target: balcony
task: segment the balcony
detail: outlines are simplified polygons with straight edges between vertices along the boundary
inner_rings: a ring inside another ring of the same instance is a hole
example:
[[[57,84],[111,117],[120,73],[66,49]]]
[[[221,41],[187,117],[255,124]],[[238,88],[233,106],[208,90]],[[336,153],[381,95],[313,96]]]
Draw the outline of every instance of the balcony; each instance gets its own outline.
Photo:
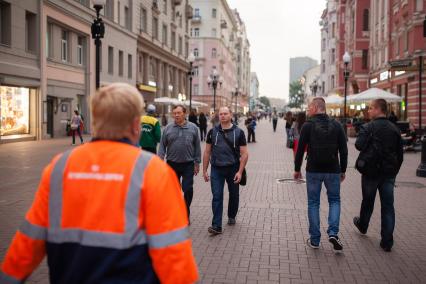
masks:
[[[192,17],[192,22],[193,24],[197,23],[201,23],[201,16],[200,15],[196,15]]]

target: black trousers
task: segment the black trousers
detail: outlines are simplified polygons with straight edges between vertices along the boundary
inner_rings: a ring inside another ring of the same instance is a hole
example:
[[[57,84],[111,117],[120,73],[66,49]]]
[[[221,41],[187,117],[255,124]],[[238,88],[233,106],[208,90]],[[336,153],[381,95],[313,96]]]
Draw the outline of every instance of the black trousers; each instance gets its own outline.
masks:
[[[170,161],[166,161],[169,165],[175,172],[181,185],[182,189],[184,193],[184,198],[186,205],[188,213],[188,218],[190,214],[190,206],[192,202],[193,196],[193,191],[194,169],[194,162],[177,163]]]
[[[276,119],[272,120],[273,127],[273,131],[276,132],[276,131],[278,120],[274,120]]]
[[[200,127],[200,137],[201,141],[204,141],[206,139],[207,131],[207,127]]]
[[[255,136],[255,132],[252,128],[248,128],[248,142],[256,142]]]

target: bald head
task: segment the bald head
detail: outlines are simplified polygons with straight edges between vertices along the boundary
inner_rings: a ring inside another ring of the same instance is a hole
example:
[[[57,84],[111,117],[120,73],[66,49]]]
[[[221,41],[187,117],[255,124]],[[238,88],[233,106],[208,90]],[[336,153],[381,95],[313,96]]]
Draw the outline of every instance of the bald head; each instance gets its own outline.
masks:
[[[318,114],[322,114],[326,113],[326,105],[325,100],[321,97],[315,97],[311,102],[309,105],[309,115],[312,116]]]

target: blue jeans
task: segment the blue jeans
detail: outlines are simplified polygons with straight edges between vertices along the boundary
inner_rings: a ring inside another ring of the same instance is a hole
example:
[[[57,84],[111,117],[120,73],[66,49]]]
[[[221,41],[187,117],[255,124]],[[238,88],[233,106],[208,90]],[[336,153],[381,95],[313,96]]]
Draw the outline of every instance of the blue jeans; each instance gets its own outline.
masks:
[[[239,166],[237,163],[236,165],[227,167],[218,167],[212,166],[211,169],[211,178],[210,176],[212,195],[213,195],[212,206],[213,215],[212,226],[218,228],[222,228],[223,202],[224,188],[225,180],[228,186],[229,195],[228,212],[228,218],[235,218],[238,212],[239,202],[239,184],[235,184],[234,181],[235,174],[238,172]]]
[[[327,194],[329,206],[328,225],[328,231],[327,229],[328,236],[337,236],[339,232],[340,212],[340,174],[326,173],[314,173],[306,172],[307,184],[308,208],[309,231],[311,242],[315,245],[319,245],[321,237],[320,226],[320,195],[323,182],[327,190]]]
[[[362,196],[363,196],[360,213],[360,220],[359,225],[362,229],[367,230],[369,225],[370,219],[374,209],[374,206],[377,190],[379,191],[381,206],[381,232],[382,242],[384,246],[393,247],[393,233],[395,225],[394,195],[395,178],[377,177],[368,177],[364,175],[362,177]]]

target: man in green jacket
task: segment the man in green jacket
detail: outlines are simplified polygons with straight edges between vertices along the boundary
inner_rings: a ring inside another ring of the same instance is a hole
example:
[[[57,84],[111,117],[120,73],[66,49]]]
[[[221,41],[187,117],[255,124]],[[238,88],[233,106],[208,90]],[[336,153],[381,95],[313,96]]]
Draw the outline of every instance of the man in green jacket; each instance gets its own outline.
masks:
[[[159,121],[154,117],[156,110],[154,105],[150,104],[147,108],[147,115],[141,117],[141,126],[142,132],[140,140],[140,145],[142,149],[150,152],[156,154],[157,152],[157,145],[160,141],[161,137],[161,129]]]

